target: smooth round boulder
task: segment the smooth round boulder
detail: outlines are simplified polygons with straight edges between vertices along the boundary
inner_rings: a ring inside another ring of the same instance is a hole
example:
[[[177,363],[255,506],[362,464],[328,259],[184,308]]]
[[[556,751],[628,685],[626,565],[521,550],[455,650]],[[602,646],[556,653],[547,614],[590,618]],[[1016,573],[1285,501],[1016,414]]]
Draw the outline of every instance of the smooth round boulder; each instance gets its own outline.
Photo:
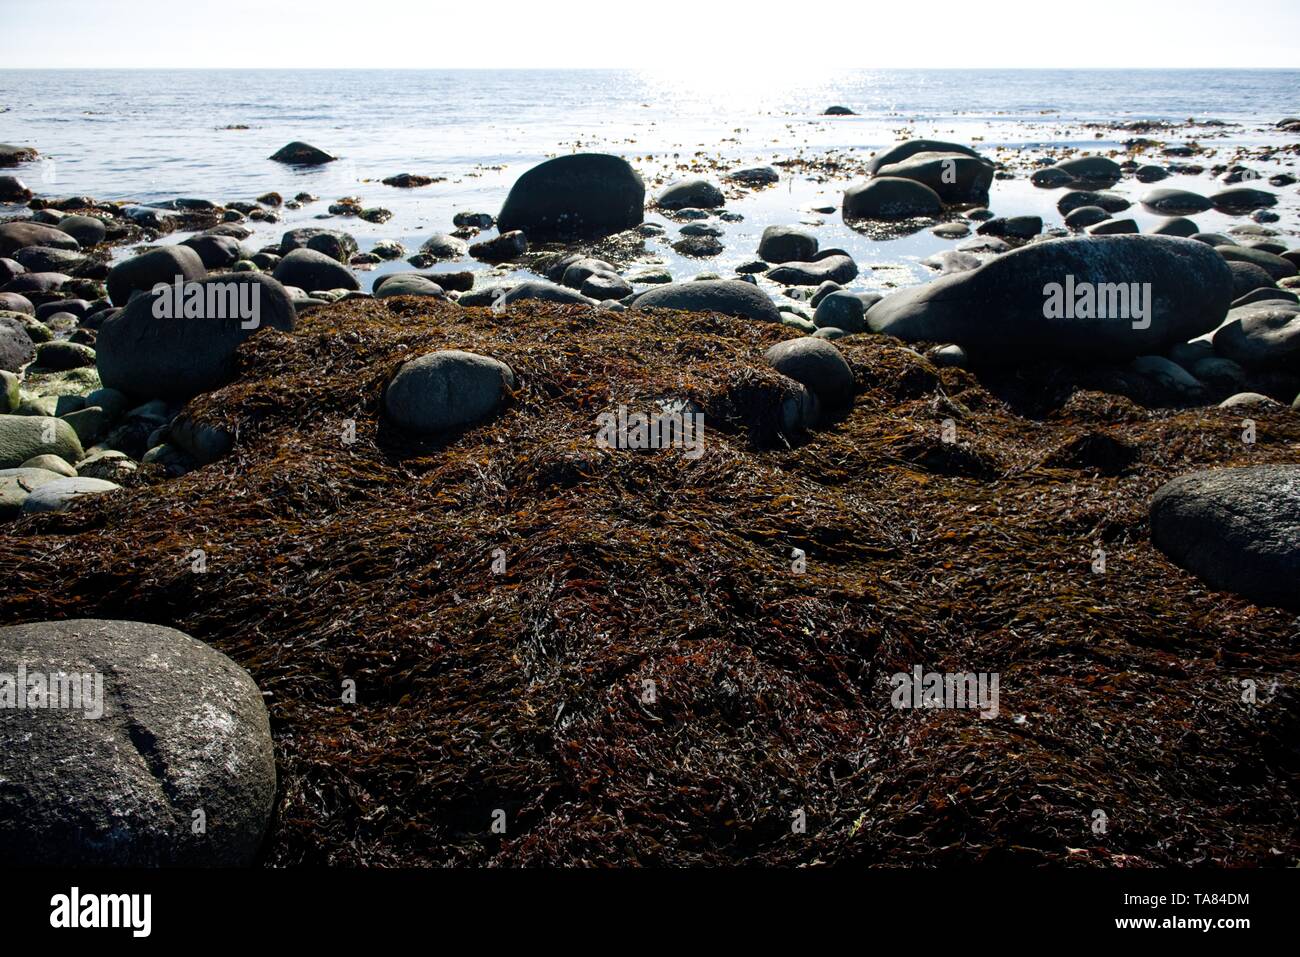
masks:
[[[1297,275],[1298,270],[1295,264],[1284,258],[1259,249],[1236,245],[1217,245],[1215,249],[1221,257],[1230,262],[1245,262],[1257,265],[1271,276],[1274,281]]]
[[[322,165],[336,160],[336,157],[316,147],[301,141],[293,141],[282,147],[269,157],[271,160],[289,165],[306,166]]]
[[[819,286],[823,283],[829,281],[842,285],[849,282],[857,276],[859,271],[857,265],[849,255],[838,249],[827,249],[817,254],[810,262],[787,262],[773,268],[766,273],[766,278],[783,285],[802,286]]]
[[[1234,301],[1261,289],[1275,289],[1273,277],[1264,269],[1255,263],[1242,261],[1228,261],[1227,264],[1232,274],[1233,280],[1233,295]]]
[[[207,269],[223,269],[231,267],[243,257],[239,242],[235,238],[216,234],[199,234],[184,241],[181,245],[194,249]]]
[[[1031,244],[1002,255],[977,268],[940,277],[928,283],[889,295],[867,312],[870,329],[909,341],[958,343],[983,361],[1008,361],[1026,357],[1123,358],[1162,353],[1169,347],[1216,329],[1232,301],[1232,277],[1226,265],[1212,248],[1186,239],[1144,236],[1069,237]]]
[[[80,248],[78,241],[68,234],[52,226],[34,222],[20,220],[0,224],[0,256],[11,257],[17,250],[30,246],[42,246],[68,250],[76,250]]]
[[[1086,155],[1072,158],[1058,162],[1053,168],[1069,177],[1069,184],[1088,187],[1105,188],[1114,185],[1122,178],[1122,170],[1118,164],[1107,157],[1092,155]]]
[[[876,177],[866,182],[853,186],[845,191],[842,204],[842,215],[845,220],[863,219],[882,220],[894,220],[937,215],[943,208],[942,200],[934,190],[924,184],[914,180],[894,177]]]
[[[338,289],[359,290],[361,285],[351,270],[326,254],[309,248],[299,248],[291,251],[280,260],[272,274],[277,281],[286,286],[295,286],[309,291]]]
[[[1238,214],[1275,206],[1277,202],[1277,195],[1269,191],[1246,187],[1235,187],[1211,195],[1208,200],[1216,210],[1230,214]]]
[[[950,153],[960,154],[979,159],[979,154],[973,149],[967,146],[949,142],[924,139],[916,139],[901,142],[878,154],[867,163],[866,171],[875,176],[882,167],[902,162],[919,153]]]
[[[584,153],[557,157],[544,162],[524,173],[513,185],[497,218],[499,231],[521,230],[535,242],[578,237],[593,238],[635,227],[643,221],[645,190],[643,179],[624,159],[607,154]]]
[[[1099,192],[1087,190],[1072,190],[1062,195],[1058,201],[1057,206],[1058,212],[1064,217],[1074,210],[1086,206],[1097,206],[1111,213],[1121,212],[1129,208],[1131,204],[1127,199],[1115,193],[1103,191]]]
[[[1146,192],[1140,199],[1141,205],[1152,212],[1168,216],[1187,216],[1206,211],[1212,208],[1212,203],[1208,198],[1190,191],[1176,188],[1159,188]]]
[[[9,520],[21,514],[24,503],[31,493],[43,485],[51,483],[65,477],[62,473],[47,468],[25,464],[19,467],[0,469],[0,521]],[[50,456],[38,456],[42,459],[56,457]]]
[[[827,340],[813,335],[776,343],[766,351],[765,358],[774,369],[808,388],[825,407],[833,408],[850,403],[855,392],[854,376],[851,369],[838,348]]]
[[[343,231],[317,227],[300,227],[287,231],[281,238],[279,254],[282,257],[299,248],[311,249],[322,253],[342,263],[347,263],[358,251],[357,240],[350,234]]]
[[[819,244],[817,238],[808,231],[790,226],[771,225],[765,228],[758,245],[758,256],[768,263],[783,263],[791,261],[807,261],[815,255]]]
[[[637,296],[632,307],[636,310],[655,308],[672,309],[693,312],[713,312],[760,321],[778,323],[782,321],[780,312],[769,296],[755,285],[741,280],[725,280],[719,279],[669,283],[657,286]]]
[[[717,185],[703,178],[692,178],[669,184],[658,196],[655,204],[664,209],[674,210],[690,208],[710,209],[725,205],[725,196]]]
[[[1234,308],[1228,313],[1227,320],[1214,334],[1213,345],[1216,353],[1249,369],[1274,369],[1300,372],[1300,304],[1276,299]]]
[[[21,663],[28,677],[27,707],[6,711],[0,735],[0,862],[9,867],[85,867],[248,866],[254,862],[272,814],[276,789],[275,763],[268,717],[261,693],[248,673],[215,649],[169,627],[128,621],[75,619],[0,627],[0,671],[14,674]],[[32,676],[67,676],[55,706],[33,706],[30,691]],[[196,811],[202,811],[203,829],[195,829]]]
[[[86,345],[65,340],[55,340],[37,344],[34,366],[43,370],[60,371],[94,366],[96,362],[96,354],[94,349]]]
[[[576,305],[594,305],[596,301],[573,289],[543,280],[531,280],[517,284],[498,299],[503,306],[525,301],[537,301]]]
[[[129,301],[133,292],[151,290],[158,283],[173,284],[178,277],[185,282],[202,280],[206,275],[207,271],[198,253],[187,246],[173,245],[162,247],[118,263],[110,269],[106,282],[110,300],[114,306],[125,306]]]
[[[879,300],[879,296],[869,297],[841,290],[832,292],[822,298],[815,308],[813,323],[817,328],[838,328],[847,333],[858,333],[867,331],[865,316],[868,306]]]
[[[167,312],[175,305],[171,289],[141,294],[101,324],[96,342],[97,364],[103,386],[134,396],[148,398],[185,399],[228,383],[235,371],[235,353],[241,343],[265,325],[288,332],[296,326],[296,310],[287,289],[273,278],[260,273],[240,272],[215,275],[200,281],[198,298],[205,302],[204,315],[167,318]],[[252,305],[250,318],[242,317],[234,306]],[[209,303],[220,306],[216,315],[207,315]]]
[[[83,249],[97,245],[105,240],[107,233],[104,221],[100,218],[83,215],[72,215],[62,217],[55,227],[73,237]]]
[[[728,178],[733,181],[749,187],[758,187],[775,184],[781,179],[777,170],[769,165],[761,167],[751,167],[738,170],[729,174]]]
[[[1149,509],[1152,543],[1174,563],[1187,570],[1216,590],[1233,592],[1258,605],[1275,606],[1300,612],[1300,469],[1300,465],[1265,465],[1242,468],[1211,469],[1180,476],[1162,486],[1154,495]]]
[[[102,495],[121,490],[120,486],[112,482],[93,478],[77,476],[61,478],[56,481],[44,484],[31,492],[23,502],[22,509],[23,514],[43,512],[58,512],[67,510],[84,498]]]
[[[421,244],[421,253],[436,260],[452,260],[461,258],[468,253],[468,245],[464,240],[442,233],[433,233]]]
[[[506,364],[492,358],[460,350],[444,350],[425,355],[404,364],[391,381],[385,394],[385,408],[390,419],[401,428],[419,434],[432,434],[473,424],[486,418],[497,410],[515,384],[515,374]]]
[[[918,152],[903,160],[878,166],[875,176],[909,179],[926,185],[937,194],[944,203],[952,204],[987,203],[989,188],[993,181],[995,170],[994,164],[982,158],[955,152]]]
[[[1111,214],[1099,206],[1083,206],[1075,209],[1066,215],[1064,221],[1066,226],[1072,229],[1081,230],[1098,224],[1111,218]]]
[[[74,429],[64,419],[34,415],[0,415],[0,469],[18,468],[25,462],[39,455],[51,454],[73,463],[79,461],[83,454],[82,445]]]
[[[438,298],[446,298],[445,290],[431,278],[413,273],[404,273],[393,276],[375,287],[373,294],[377,300],[399,296],[426,296]]]
[[[25,324],[17,319],[7,316],[0,316],[0,372],[16,373],[32,360],[35,354],[35,344]]]

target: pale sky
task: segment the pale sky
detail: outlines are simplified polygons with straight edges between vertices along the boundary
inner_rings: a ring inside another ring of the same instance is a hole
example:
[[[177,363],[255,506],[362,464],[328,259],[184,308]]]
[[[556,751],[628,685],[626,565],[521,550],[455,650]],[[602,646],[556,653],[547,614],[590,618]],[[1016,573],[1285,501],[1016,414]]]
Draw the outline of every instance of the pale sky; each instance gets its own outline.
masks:
[[[458,68],[645,67],[716,73],[727,69],[797,71],[804,67],[882,68],[899,67],[1188,67],[1300,67],[1300,0],[1086,0],[911,0],[903,3],[866,0],[803,0],[797,3],[756,0],[654,0],[559,4],[537,0],[219,0],[0,0],[0,67]]]

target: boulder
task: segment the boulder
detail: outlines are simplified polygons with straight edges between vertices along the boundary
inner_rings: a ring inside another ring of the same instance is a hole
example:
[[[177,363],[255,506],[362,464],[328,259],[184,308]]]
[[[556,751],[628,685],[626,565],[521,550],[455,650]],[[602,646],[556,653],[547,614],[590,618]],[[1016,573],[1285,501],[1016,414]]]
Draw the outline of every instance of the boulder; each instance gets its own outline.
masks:
[[[1030,356],[1124,358],[1162,352],[1166,347],[1214,330],[1225,315],[1232,298],[1232,278],[1226,266],[1210,247],[1184,239],[1143,236],[1113,236],[1056,239],[1029,245],[1003,255],[973,270],[952,274],[888,296],[867,312],[869,328],[907,340],[958,343],[973,355],[997,362]],[[1150,283],[1150,315],[1144,320],[1136,314],[1144,283]],[[1138,296],[1125,311],[1119,292],[1133,292],[1135,283]]]
[[[594,305],[595,301],[572,289],[546,281],[534,280],[520,283],[512,288],[501,297],[500,301],[503,306],[518,302],[532,300],[564,304],[587,305]]]
[[[122,488],[115,483],[98,479],[79,476],[75,477],[61,477],[56,481],[44,484],[32,491],[23,502],[22,513],[52,512],[63,511],[71,507],[84,498],[118,491]]]
[[[398,296],[430,296],[438,298],[445,298],[446,294],[442,286],[429,277],[414,273],[400,273],[386,278],[382,284],[377,283],[373,293],[376,298],[388,298]]]
[[[765,358],[774,369],[808,388],[817,398],[820,404],[828,408],[840,407],[851,402],[855,391],[853,372],[837,347],[827,340],[813,335],[776,343],[766,351]]]
[[[693,178],[672,183],[661,192],[656,201],[657,205],[664,209],[675,210],[689,208],[711,209],[724,205],[725,196],[717,185],[703,178]]]
[[[959,154],[978,159],[982,158],[970,147],[954,143],[924,139],[915,139],[899,143],[873,157],[867,164],[867,172],[873,175],[877,174],[882,167],[902,162],[917,154],[926,152],[952,154]]]
[[[52,226],[34,222],[20,220],[0,224],[0,256],[10,256],[18,250],[30,246],[42,246],[68,250],[76,250],[80,248],[78,241],[70,235]]]
[[[359,291],[360,285],[354,273],[348,268],[328,255],[310,248],[297,248],[284,255],[271,274],[280,283],[286,286],[295,286],[308,291],[342,289]]]
[[[0,372],[17,373],[21,368],[32,360],[35,354],[35,345],[24,323],[10,316],[0,315]]]
[[[1216,210],[1231,214],[1243,213],[1274,206],[1277,202],[1276,194],[1264,190],[1247,187],[1235,187],[1213,194],[1208,200]]]
[[[1275,369],[1300,372],[1300,304],[1280,300],[1262,302],[1235,308],[1228,313],[1227,322],[1215,332],[1213,339],[1214,350],[1218,355],[1231,360],[1248,369]]]
[[[22,204],[31,200],[33,193],[20,178],[10,175],[0,175],[0,203],[11,204]]]
[[[0,469],[0,521],[9,520],[21,514],[23,505],[31,493],[40,487],[58,480],[64,476],[60,473],[46,468],[26,464],[20,467]],[[37,456],[38,459],[54,458],[51,456]]]
[[[235,353],[240,344],[264,325],[291,332],[296,322],[296,311],[288,292],[276,279],[259,273],[240,272],[214,275],[202,281],[204,287],[219,283],[223,292],[251,301],[256,294],[255,318],[250,323],[237,316],[219,317],[163,318],[154,313],[159,299],[169,292],[147,293],[133,299],[126,307],[103,322],[96,341],[97,364],[103,385],[133,396],[153,398],[182,399],[225,385],[235,373]],[[233,288],[235,284],[255,284],[259,289],[243,291]]]
[[[1099,192],[1087,190],[1072,190],[1062,195],[1057,204],[1058,211],[1063,217],[1076,209],[1086,206],[1097,206],[1111,213],[1121,212],[1129,208],[1131,204],[1128,200],[1121,196],[1112,192]]]
[[[39,455],[52,454],[72,463],[79,461],[83,454],[82,446],[74,429],[62,419],[44,416],[12,415],[0,415],[0,469],[17,468],[27,461]]]
[[[210,269],[223,269],[231,267],[243,257],[239,241],[232,237],[210,234],[199,234],[184,241],[181,245],[191,248],[198,254],[205,268]]]
[[[1273,277],[1264,269],[1255,263],[1242,261],[1228,261],[1228,266],[1233,276],[1233,293],[1234,301],[1259,290],[1276,289]]]
[[[771,225],[765,228],[758,246],[758,255],[768,263],[782,263],[792,261],[807,261],[815,255],[819,244],[817,238],[808,231],[790,226]]]
[[[1140,199],[1141,205],[1153,212],[1168,216],[1187,216],[1206,211],[1212,208],[1211,200],[1199,194],[1187,190],[1172,188],[1159,188],[1147,192]]]
[[[1072,210],[1064,218],[1065,225],[1071,229],[1080,230],[1096,225],[1111,218],[1111,214],[1099,206],[1083,206]]]
[[[834,249],[821,252],[813,260],[806,262],[787,262],[768,271],[765,276],[772,281],[783,285],[806,286],[818,286],[827,281],[832,281],[843,285],[858,276],[858,267],[851,257],[841,250]]]
[[[109,271],[106,284],[110,300],[115,306],[125,306],[134,291],[150,291],[158,283],[172,284],[178,276],[185,282],[202,280],[206,275],[207,271],[198,253],[187,246],[173,245],[162,247],[118,263]]]
[[[451,260],[458,259],[466,255],[468,251],[468,245],[464,240],[442,233],[433,233],[421,244],[421,253],[435,260]]]
[[[0,671],[13,673],[21,663],[29,674],[75,676],[84,695],[78,707],[29,707],[4,711],[0,738],[0,862],[9,867],[101,867],[248,866],[254,862],[273,810],[276,787],[274,755],[267,713],[261,693],[246,671],[209,646],[167,626],[125,621],[74,619],[0,627]],[[195,834],[195,811],[202,810],[204,829]]]
[[[309,144],[299,141],[293,141],[282,147],[268,158],[274,161],[291,165],[311,166],[322,165],[336,160],[336,157]]]
[[[739,280],[723,280],[719,279],[672,283],[658,286],[638,295],[632,308],[639,310],[650,308],[674,309],[695,312],[714,312],[768,322],[781,323],[781,314],[769,296],[753,284]]]
[[[100,218],[83,215],[69,215],[61,218],[56,227],[60,231],[66,233],[74,238],[82,248],[88,248],[97,245],[105,240],[107,231],[104,221]]]
[[[505,231],[493,238],[472,245],[469,249],[470,256],[478,260],[491,263],[501,263],[518,259],[528,251],[528,244],[525,234],[518,230]]]
[[[594,238],[634,227],[643,221],[645,187],[640,175],[623,159],[607,154],[584,153],[558,157],[544,162],[524,173],[512,187],[498,217],[498,229],[503,232],[519,228],[534,241],[581,237]]]
[[[1065,185],[1079,186],[1091,188],[1105,188],[1113,185],[1121,179],[1122,171],[1119,165],[1109,158],[1095,155],[1086,155],[1072,158],[1059,162],[1052,168],[1068,177]]]
[[[493,358],[459,350],[445,350],[424,355],[404,364],[390,382],[385,395],[385,408],[392,421],[405,430],[421,434],[431,434],[480,422],[495,412],[515,385],[515,376],[507,365]]]
[[[924,184],[914,180],[895,177],[876,177],[866,182],[853,186],[845,191],[842,206],[842,215],[845,220],[862,219],[893,220],[936,215],[942,211],[943,205],[941,198],[934,190]]]
[[[926,185],[938,195],[943,202],[951,204],[986,203],[995,172],[994,164],[984,159],[957,152],[919,152],[903,160],[878,166],[876,176],[909,179]]]
[[[1297,275],[1298,270],[1295,264],[1284,258],[1259,249],[1235,245],[1219,245],[1214,248],[1221,257],[1230,262],[1243,262],[1255,264],[1269,274],[1274,281]]]
[[[1264,465],[1244,468],[1211,469],[1180,476],[1162,486],[1153,497],[1149,511],[1153,544],[1176,564],[1191,572],[1214,589],[1233,592],[1259,605],[1277,606],[1300,612],[1300,465]]]
[[[859,333],[867,331],[866,316],[867,309],[881,298],[878,294],[863,295],[840,290],[832,292],[822,298],[815,308],[813,323],[817,328],[837,328],[846,333]]]
[[[345,265],[359,251],[356,239],[345,231],[314,227],[301,227],[285,232],[281,239],[279,254],[282,257],[298,248],[306,248],[321,252]]]
[[[768,166],[750,167],[735,171],[729,174],[728,178],[735,182],[751,187],[771,185],[779,182],[780,178],[778,171],[774,167]]]

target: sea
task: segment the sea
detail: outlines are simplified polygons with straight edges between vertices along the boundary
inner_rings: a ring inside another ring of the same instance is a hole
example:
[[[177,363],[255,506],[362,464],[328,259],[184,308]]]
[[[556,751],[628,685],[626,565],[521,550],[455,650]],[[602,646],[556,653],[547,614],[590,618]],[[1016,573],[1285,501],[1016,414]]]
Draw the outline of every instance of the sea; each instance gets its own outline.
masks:
[[[398,240],[414,253],[430,232],[450,232],[456,211],[496,213],[517,176],[547,157],[581,151],[611,152],[627,158],[647,180],[648,197],[674,178],[777,163],[783,174],[779,185],[728,202],[736,221],[716,220],[725,250],[707,260],[681,256],[670,247],[680,225],[648,211],[668,231],[646,242],[646,258],[683,279],[705,272],[727,275],[753,257],[767,224],[806,225],[824,246],[846,248],[864,269],[852,287],[870,291],[921,281],[933,273],[920,261],[955,244],[922,231],[883,238],[849,229],[838,213],[843,190],[856,179],[819,163],[778,164],[838,155],[863,159],[900,139],[922,136],[968,143],[992,158],[1025,157],[1072,148],[1088,152],[1120,151],[1137,134],[1179,145],[1194,141],[1211,152],[1187,161],[1210,167],[1243,157],[1264,175],[1295,168],[1295,152],[1279,151],[1257,162],[1260,149],[1296,143],[1300,135],[1279,132],[1277,121],[1300,110],[1300,70],[823,70],[801,66],[760,71],[710,70],[705,62],[699,71],[598,70],[0,70],[0,142],[35,146],[42,158],[16,171],[39,196],[82,195],[154,205],[187,196],[222,202],[253,199],[267,191],[312,193],[323,200],[286,213],[281,223],[255,224],[249,247],[268,245],[294,225],[342,228],[356,236],[363,252],[380,240]],[[1023,172],[995,184],[989,206],[997,215],[1041,214],[1049,226],[1060,226],[1059,190],[1036,190]],[[337,162],[311,169],[285,167],[268,156],[293,139],[306,141],[340,157]],[[394,212],[383,225],[327,214],[327,204],[344,196]],[[1293,186],[1278,189],[1281,232],[1300,235],[1300,194]],[[1158,184],[1210,193],[1222,187],[1208,174],[1174,176]],[[380,180],[404,171],[443,178],[429,187],[399,190]],[[1145,135],[1114,128],[1119,122],[1205,123]],[[1247,219],[1212,212],[1195,217],[1203,230],[1221,231]],[[1149,187],[1126,177],[1115,190],[1136,201]],[[1145,231],[1162,219],[1136,205],[1128,212]],[[412,268],[400,260],[377,267],[373,274]],[[851,108],[853,116],[823,116],[832,104]],[[442,268],[490,268],[470,260]],[[1144,162],[1163,162],[1158,150],[1141,155]],[[173,232],[159,241],[180,242],[189,234]],[[0,215],[22,213],[0,205]]]

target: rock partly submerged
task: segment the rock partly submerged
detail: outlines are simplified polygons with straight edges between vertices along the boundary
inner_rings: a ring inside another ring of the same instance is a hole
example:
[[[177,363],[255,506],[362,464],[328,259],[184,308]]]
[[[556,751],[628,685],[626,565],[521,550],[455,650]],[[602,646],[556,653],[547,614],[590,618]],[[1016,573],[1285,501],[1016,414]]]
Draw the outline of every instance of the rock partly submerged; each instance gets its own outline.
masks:
[[[1113,236],[1059,239],[1032,244],[999,257],[974,270],[949,275],[884,298],[867,313],[870,329],[911,341],[956,342],[985,361],[999,361],[1038,356],[1062,357],[1126,358],[1157,353],[1217,328],[1232,300],[1232,276],[1219,256],[1205,244],[1170,237]],[[1149,315],[1138,315],[1145,305]]]
[[[607,154],[583,153],[558,157],[544,162],[524,173],[513,185],[497,218],[499,231],[521,230],[534,241],[607,235],[634,227],[643,221],[645,190],[643,179],[624,159]]]

